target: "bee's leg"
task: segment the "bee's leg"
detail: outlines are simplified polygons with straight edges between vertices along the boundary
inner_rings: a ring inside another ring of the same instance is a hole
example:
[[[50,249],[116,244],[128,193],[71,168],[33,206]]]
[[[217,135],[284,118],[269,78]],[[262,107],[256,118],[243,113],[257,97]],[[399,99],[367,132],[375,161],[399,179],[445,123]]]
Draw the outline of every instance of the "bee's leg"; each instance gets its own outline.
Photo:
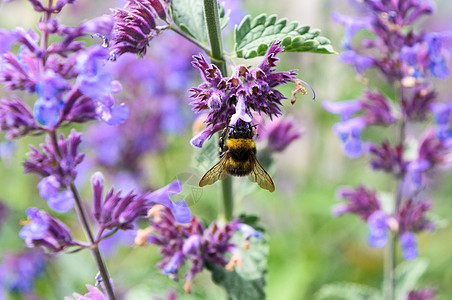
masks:
[[[228,127],[225,127],[221,134],[221,135],[219,139],[219,157],[221,158],[223,156],[227,149],[225,149],[225,142],[226,136],[228,129]]]

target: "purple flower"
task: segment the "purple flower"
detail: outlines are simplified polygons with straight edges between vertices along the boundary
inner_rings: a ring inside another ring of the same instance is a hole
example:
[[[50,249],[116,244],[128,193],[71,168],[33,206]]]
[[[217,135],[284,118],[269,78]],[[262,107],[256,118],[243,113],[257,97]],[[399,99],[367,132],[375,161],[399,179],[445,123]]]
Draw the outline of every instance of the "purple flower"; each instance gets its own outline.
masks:
[[[94,216],[99,225],[104,229],[113,229],[117,227],[125,230],[134,228],[134,223],[138,218],[146,216],[149,210],[156,204],[160,204],[169,208],[177,221],[182,223],[191,221],[190,211],[184,199],[174,204],[168,196],[182,192],[182,184],[178,181],[174,181],[170,184],[158,190],[151,193],[147,192],[142,194],[137,194],[132,191],[124,196],[121,195],[121,191],[115,192],[114,187],[106,194],[104,198],[102,196],[104,184],[103,183],[104,179],[101,173],[97,172],[93,176],[91,180],[93,187]]]
[[[346,63],[354,66],[357,73],[359,74],[363,74],[368,68],[372,67],[375,63],[374,59],[368,56],[358,55],[355,51],[351,50],[348,50],[342,53],[339,56],[342,61]]]
[[[74,201],[72,192],[67,190],[60,193],[59,191],[60,187],[60,184],[55,176],[49,176],[42,179],[38,186],[40,192],[40,196],[46,200],[47,200],[50,208],[58,212],[66,212],[73,208]]]
[[[336,205],[333,209],[333,214],[337,216],[342,215],[348,213],[352,213],[356,214],[361,217],[366,222],[372,214],[377,211],[380,211],[380,202],[376,196],[376,192],[365,188],[364,186],[360,186],[355,189],[346,188],[342,188],[338,190],[339,197],[348,201],[348,203],[343,203]]]
[[[414,290],[410,291],[408,295],[407,300],[426,300],[433,299],[436,295],[436,290],[430,287],[429,288],[425,288],[421,290]]]
[[[388,223],[388,218],[386,214],[381,210],[377,210],[368,217],[367,223],[369,227],[370,231],[368,238],[368,242],[370,246],[376,248],[380,248],[386,245],[388,239],[387,232],[389,228]]]
[[[349,119],[357,112],[363,108],[362,101],[358,100],[350,100],[346,101],[335,102],[327,101],[323,101],[322,105],[323,105],[324,109],[331,113],[341,115],[341,119],[344,121]]]
[[[25,173],[35,173],[42,177],[54,176],[63,188],[67,186],[75,179],[77,173],[75,169],[82,162],[84,154],[78,154],[78,147],[81,142],[81,134],[78,133],[73,129],[66,140],[62,134],[58,141],[58,149],[55,149],[49,137],[46,144],[41,144],[42,152],[31,146],[30,147],[32,151],[28,153],[29,159],[24,162]]]
[[[431,231],[434,227],[433,223],[428,220],[426,216],[427,212],[432,208],[432,204],[429,200],[416,201],[412,199],[409,199],[402,204],[397,213],[397,220],[399,224],[400,231],[403,232],[408,231],[416,233],[425,230]]]
[[[113,53],[114,57],[118,57],[126,52],[135,53],[141,56],[146,53],[146,49],[152,39],[160,33],[162,29],[158,28],[156,22],[156,17],[166,21],[166,14],[167,16],[165,5],[159,0],[141,0],[135,1],[129,0],[126,5],[126,9],[114,9],[114,17],[116,21],[115,27],[114,29],[115,35],[112,41]]]
[[[35,131],[39,128],[34,119],[32,114],[30,110],[21,100],[17,98],[13,98],[12,100],[4,99],[0,99],[0,130],[6,132],[5,138],[11,139],[26,135],[31,131]]]
[[[124,104],[118,105],[114,105],[113,93],[119,92],[121,88],[118,82],[114,81],[112,75],[104,70],[102,63],[104,65],[109,56],[105,49],[99,46],[92,46],[85,52],[77,57],[77,69],[79,73],[77,80],[78,89],[85,95],[97,101],[97,113],[99,118],[110,125],[116,125],[124,123],[127,118],[128,118],[129,110]]]
[[[333,128],[334,132],[338,135],[342,142],[342,147],[345,154],[351,158],[357,158],[361,156],[363,152],[363,146],[361,138],[361,132],[364,128],[366,126],[365,119],[361,117],[357,117],[340,123],[336,123]]]
[[[284,49],[279,42],[274,42],[269,48],[262,62],[258,67],[250,69],[243,65],[237,66],[231,77],[223,77],[219,69],[214,65],[209,65],[202,56],[194,56],[193,65],[199,69],[204,80],[198,87],[191,89],[193,110],[198,113],[208,109],[208,114],[205,121],[206,127],[203,131],[193,138],[191,142],[194,146],[201,147],[204,141],[216,132],[221,130],[228,125],[232,126],[239,120],[247,122],[251,121],[254,112],[271,117],[280,115],[281,100],[286,99],[286,97],[274,88],[278,86],[295,80],[296,71],[280,72],[275,72],[277,59],[276,55]]]
[[[408,163],[403,158],[404,149],[403,145],[398,145],[394,147],[391,146],[388,141],[384,141],[381,145],[372,144],[369,149],[369,153],[373,155],[373,157],[371,161],[371,165],[374,170],[382,170],[386,172],[394,174],[394,176],[399,177],[403,176],[405,174]]]
[[[29,219],[19,233],[19,236],[26,241],[25,242],[28,247],[33,247],[40,246],[52,252],[58,252],[63,250],[68,247],[75,245],[70,231],[64,223],[53,217],[45,211],[39,210],[36,208],[28,208],[26,212],[28,219]]]
[[[432,75],[438,78],[442,79],[446,79],[451,74],[447,66],[446,62],[442,48],[442,41],[443,39],[452,37],[452,33],[445,36],[441,36],[440,34],[433,33],[429,34],[427,39],[429,58],[430,60],[429,65],[429,69]]]
[[[247,224],[243,223],[239,223],[241,224],[238,224],[238,228],[242,233],[245,240],[249,240],[252,237],[258,238],[259,239],[263,237],[263,233],[260,231],[255,230],[255,229]]]
[[[409,232],[404,232],[399,238],[403,254],[405,260],[411,260],[415,259],[418,255],[417,243],[417,239],[415,235],[413,233]]]
[[[0,29],[0,55],[5,53],[9,51],[12,45],[17,41],[18,37],[18,35],[13,31],[4,29]]]
[[[4,289],[12,293],[28,293],[32,291],[34,286],[35,280],[41,275],[45,268],[47,258],[41,250],[38,249],[34,250],[29,250],[18,253],[12,254],[5,253],[2,257],[2,261],[0,265],[0,275],[1,279],[0,283],[0,296],[2,295],[1,290]]]
[[[65,296],[64,300],[74,300],[72,299],[79,300],[109,300],[108,296],[104,295],[98,288],[88,284],[86,286],[89,291],[89,292],[83,295],[81,295],[77,293],[73,293],[74,298],[66,297]]]
[[[281,118],[274,119],[267,123],[265,123],[261,117],[261,120],[255,124],[259,125],[257,129],[257,139],[266,142],[266,149],[272,152],[281,152],[285,150],[292,142],[301,136],[300,131],[296,129],[294,122],[291,120],[285,120]],[[256,117],[254,120],[256,121]]]
[[[155,207],[151,214],[150,227],[144,230],[140,231],[143,236],[136,240],[143,244],[144,237],[151,243],[160,246],[160,252],[163,258],[159,265],[165,275],[174,280],[179,279],[179,272],[181,268],[185,263],[190,262],[191,266],[185,275],[185,283],[184,288],[188,294],[191,290],[191,284],[193,279],[197,273],[201,272],[206,265],[213,264],[224,268],[228,263],[226,256],[227,252],[235,252],[236,246],[230,242],[232,236],[239,226],[239,220],[235,220],[221,227],[214,222],[206,229],[197,218],[193,218],[189,224],[182,225],[177,222],[169,209],[164,207]],[[258,233],[247,229],[248,234],[260,235]]]

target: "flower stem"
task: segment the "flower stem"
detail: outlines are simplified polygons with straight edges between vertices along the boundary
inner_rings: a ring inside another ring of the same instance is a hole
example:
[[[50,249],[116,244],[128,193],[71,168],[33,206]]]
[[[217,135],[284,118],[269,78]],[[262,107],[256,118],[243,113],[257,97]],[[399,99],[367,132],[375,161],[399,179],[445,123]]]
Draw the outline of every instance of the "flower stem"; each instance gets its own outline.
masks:
[[[204,4],[204,10],[208,33],[210,48],[211,46],[211,52],[210,56],[212,63],[216,65],[220,70],[223,76],[227,76],[227,68],[225,60],[223,56],[223,43],[220,24],[218,4],[218,0],[203,0]],[[225,219],[228,221],[232,220],[233,216],[233,208],[234,204],[232,190],[232,177],[227,177],[222,182],[222,191],[224,214]]]
[[[83,206],[83,204],[75,184],[71,181],[70,188],[73,195],[75,202],[75,208],[80,222],[91,247],[90,248],[91,252],[93,256],[102,279],[106,291],[110,300],[115,300],[116,298],[110,280],[109,274],[97,245],[95,243],[93,235],[88,221],[86,212]],[[58,144],[56,130],[49,131],[49,133],[55,152],[59,159],[63,158],[62,157]]]

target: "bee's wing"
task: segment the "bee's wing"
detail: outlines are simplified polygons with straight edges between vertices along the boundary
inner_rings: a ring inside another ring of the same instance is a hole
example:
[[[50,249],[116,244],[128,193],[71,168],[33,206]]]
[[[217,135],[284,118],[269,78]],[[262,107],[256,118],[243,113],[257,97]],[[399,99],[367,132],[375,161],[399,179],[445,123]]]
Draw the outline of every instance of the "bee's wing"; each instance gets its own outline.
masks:
[[[249,173],[248,177],[252,182],[256,182],[260,187],[269,191],[272,192],[276,189],[273,182],[271,178],[268,174],[263,168],[260,164],[255,155],[253,155],[254,161],[254,167],[250,174]]]
[[[227,159],[228,153],[225,153],[218,163],[216,164],[209,170],[206,173],[202,178],[199,183],[199,186],[202,187],[206,185],[210,185],[214,183],[218,180],[221,180],[225,178],[227,174],[226,173],[224,169],[224,165],[225,165]]]

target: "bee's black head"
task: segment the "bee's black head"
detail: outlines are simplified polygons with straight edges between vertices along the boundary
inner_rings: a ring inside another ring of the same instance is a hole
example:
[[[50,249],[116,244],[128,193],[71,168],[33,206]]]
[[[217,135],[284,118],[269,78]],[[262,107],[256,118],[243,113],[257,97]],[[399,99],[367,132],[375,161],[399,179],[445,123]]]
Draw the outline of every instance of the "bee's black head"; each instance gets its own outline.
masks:
[[[239,120],[236,125],[232,126],[231,127],[230,132],[229,130],[228,138],[236,139],[243,138],[248,139],[252,139],[254,135],[254,132],[253,127],[250,123],[244,122],[241,120]]]

